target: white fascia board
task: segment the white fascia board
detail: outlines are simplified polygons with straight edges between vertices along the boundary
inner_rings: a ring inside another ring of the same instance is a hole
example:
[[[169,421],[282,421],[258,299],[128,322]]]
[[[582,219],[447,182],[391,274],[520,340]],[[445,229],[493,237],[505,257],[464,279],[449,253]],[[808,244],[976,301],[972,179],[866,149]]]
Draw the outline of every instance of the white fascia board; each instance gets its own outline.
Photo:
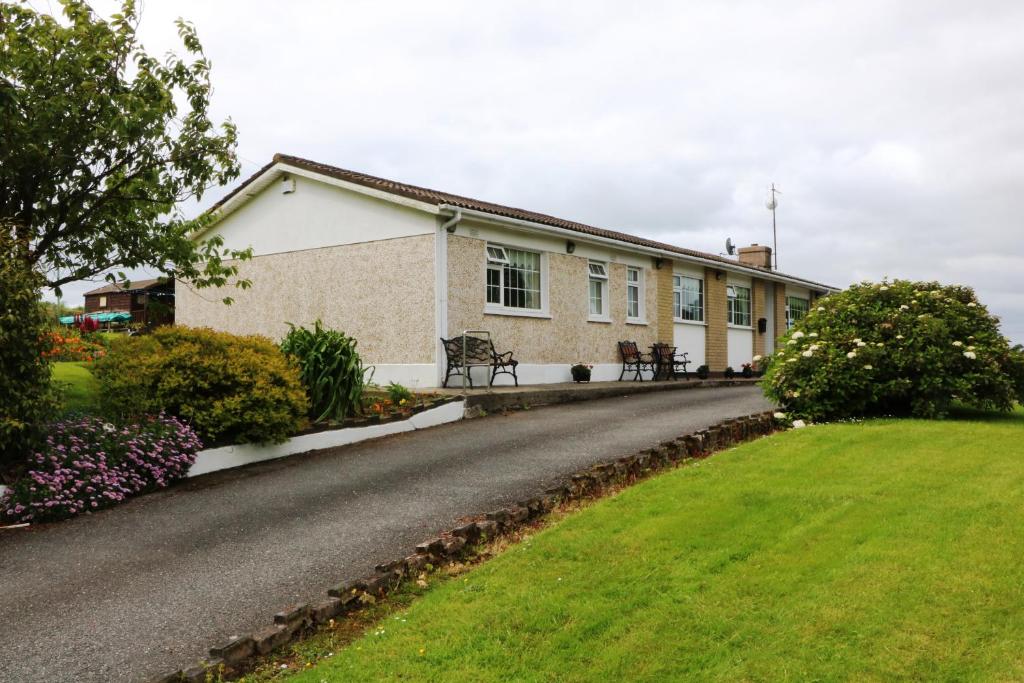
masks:
[[[216,210],[214,221],[203,230],[192,235],[191,239],[195,240],[207,233],[221,220],[239,208],[285,174],[306,178],[392,203],[422,211],[434,215],[440,214],[439,207],[435,204],[405,197],[296,167],[283,162],[278,162],[269,168],[240,192],[233,196]]]
[[[754,268],[748,268],[740,264],[729,264],[676,252],[594,235],[520,219],[512,218],[447,204],[442,204],[438,207],[443,214],[451,214],[456,211],[461,211],[465,217],[471,217],[475,220],[527,231],[542,232],[570,238],[574,240],[606,245],[613,245],[621,250],[637,252],[670,259],[703,265],[725,271],[754,276],[761,279],[792,284],[817,290],[821,288],[808,281],[767,272]],[[828,293],[839,292],[837,288],[825,287]]]

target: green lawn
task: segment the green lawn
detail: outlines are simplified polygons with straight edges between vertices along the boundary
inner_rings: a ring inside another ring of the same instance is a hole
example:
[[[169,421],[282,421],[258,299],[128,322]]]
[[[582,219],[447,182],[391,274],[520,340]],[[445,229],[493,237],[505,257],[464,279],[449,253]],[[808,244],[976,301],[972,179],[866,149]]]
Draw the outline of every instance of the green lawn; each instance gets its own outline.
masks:
[[[576,513],[461,577],[442,583],[347,647],[290,680],[306,682],[380,680],[438,681],[909,680],[1024,680],[1024,412],[1011,417],[937,422],[887,420],[813,427],[772,436],[650,480]]]
[[[61,389],[65,412],[94,412],[98,401],[98,384],[88,368],[89,363],[77,362],[57,362],[52,364],[52,381]]]

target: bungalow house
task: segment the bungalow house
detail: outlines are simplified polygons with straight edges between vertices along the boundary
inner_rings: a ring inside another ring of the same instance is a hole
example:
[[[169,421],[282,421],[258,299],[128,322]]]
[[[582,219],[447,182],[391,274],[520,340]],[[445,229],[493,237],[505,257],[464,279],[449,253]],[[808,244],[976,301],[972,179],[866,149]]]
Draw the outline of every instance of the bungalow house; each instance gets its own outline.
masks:
[[[101,287],[89,291],[84,294],[85,303],[84,308],[85,314],[125,313],[131,316],[131,322],[144,324],[173,322],[175,283],[165,278],[132,281],[128,283],[109,283]],[[159,306],[152,306],[153,302],[159,302]]]
[[[252,280],[252,289],[233,292],[234,304],[225,307],[217,297],[179,287],[176,312],[178,323],[282,338],[289,322],[307,325],[317,319],[356,338],[365,361],[376,366],[375,381],[396,381],[415,387],[439,386],[446,363],[439,337],[455,337],[465,330],[489,330],[498,351],[515,351],[521,384],[569,381],[572,363],[592,363],[594,380],[618,379],[621,367],[616,341],[635,340],[642,349],[661,340],[689,353],[691,371],[705,362],[713,372],[736,368],[771,349],[788,320],[803,316],[816,298],[833,290],[830,286],[771,270],[771,248],[755,245],[740,249],[735,260],[546,215],[392,181],[280,154],[212,208],[217,218],[206,230],[221,235],[229,248],[253,247],[254,259],[241,264],[241,275]],[[496,384],[512,382],[509,376],[499,375]]]

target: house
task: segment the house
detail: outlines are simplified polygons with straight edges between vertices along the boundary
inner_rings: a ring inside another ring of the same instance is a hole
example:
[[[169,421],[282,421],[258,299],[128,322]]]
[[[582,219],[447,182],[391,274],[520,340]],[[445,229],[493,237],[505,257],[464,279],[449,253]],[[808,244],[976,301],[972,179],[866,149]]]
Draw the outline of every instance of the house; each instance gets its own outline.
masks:
[[[630,339],[644,348],[661,340],[688,352],[692,370],[706,363],[714,373],[735,368],[772,349],[788,318],[803,316],[816,299],[835,288],[771,269],[771,249],[757,244],[742,248],[735,260],[537,213],[387,180],[291,156],[279,154],[211,209],[217,219],[195,238],[219,233],[229,248],[253,247],[254,259],[240,264],[240,275],[252,280],[252,289],[233,291],[234,303],[226,307],[217,298],[179,287],[176,311],[178,323],[281,339],[290,323],[308,325],[317,319],[356,338],[364,361],[375,366],[375,382],[397,381],[414,387],[439,386],[446,363],[439,338],[456,336],[467,330],[489,330],[498,351],[514,350],[522,384],[568,381],[572,363],[594,364],[594,380],[618,379],[621,368],[616,341]],[[511,377],[500,376],[495,384],[511,382]]]
[[[173,322],[175,283],[165,278],[132,281],[128,283],[111,283],[85,293],[85,314],[127,313],[131,315],[131,322],[145,324],[160,324]]]

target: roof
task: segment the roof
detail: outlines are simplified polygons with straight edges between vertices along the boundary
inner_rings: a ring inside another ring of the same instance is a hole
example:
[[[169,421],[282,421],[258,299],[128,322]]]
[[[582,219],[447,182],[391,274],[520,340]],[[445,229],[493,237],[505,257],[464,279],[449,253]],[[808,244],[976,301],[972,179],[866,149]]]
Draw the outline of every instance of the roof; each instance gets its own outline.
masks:
[[[93,290],[88,291],[83,295],[90,295],[129,291],[147,290],[159,285],[171,284],[167,278],[156,278],[154,279],[135,280],[129,282],[130,286],[126,288],[124,283],[109,283],[103,286]]]
[[[802,282],[811,287],[826,290],[838,290],[832,286],[749,264],[741,264],[737,261],[714,254],[689,249],[613,230],[597,227],[528,210],[493,203],[386,179],[325,164],[298,157],[278,153],[274,155],[272,161],[260,169],[214,205],[209,211],[213,213],[278,163],[401,197],[439,206],[446,205],[554,227],[592,236],[683,255],[750,271],[757,271]]]

